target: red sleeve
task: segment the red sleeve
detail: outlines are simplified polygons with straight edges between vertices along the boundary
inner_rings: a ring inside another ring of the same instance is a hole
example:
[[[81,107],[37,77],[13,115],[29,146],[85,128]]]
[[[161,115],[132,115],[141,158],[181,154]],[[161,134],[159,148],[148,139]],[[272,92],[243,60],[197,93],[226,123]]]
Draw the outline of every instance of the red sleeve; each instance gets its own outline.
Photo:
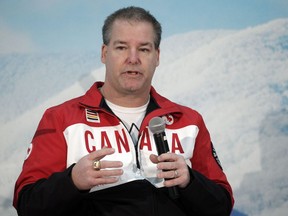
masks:
[[[192,159],[191,158],[192,165],[192,169],[200,173],[212,181],[226,189],[229,194],[230,194],[232,206],[234,201],[231,187],[223,171],[215,150],[211,141],[210,136],[205,124],[201,115],[199,117],[197,124],[199,128],[199,131],[197,136]]]
[[[15,208],[17,207],[18,197],[21,190],[24,186],[29,184],[34,183],[38,180],[44,178],[48,178],[52,173],[64,171],[66,168],[66,156],[67,148],[63,133],[61,118],[57,115],[56,111],[52,109],[48,109],[44,114],[40,122],[36,132],[33,138],[26,158],[23,165],[22,171],[16,183],[15,187],[13,204]]]

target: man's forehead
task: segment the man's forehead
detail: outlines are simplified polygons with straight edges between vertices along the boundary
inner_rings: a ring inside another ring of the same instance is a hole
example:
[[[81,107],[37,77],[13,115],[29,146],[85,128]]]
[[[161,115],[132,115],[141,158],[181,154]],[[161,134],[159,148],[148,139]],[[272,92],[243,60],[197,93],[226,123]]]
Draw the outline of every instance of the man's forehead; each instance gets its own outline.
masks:
[[[112,26],[111,33],[110,37],[112,44],[127,44],[133,41],[135,43],[137,42],[138,45],[145,46],[149,46],[154,47],[155,33],[152,24],[148,22],[144,21],[137,21],[131,20],[133,21],[125,20],[115,20],[115,21]],[[138,30],[142,31],[142,32],[144,36],[142,37],[141,38],[141,34],[136,36],[138,37],[133,36],[133,30],[138,31]],[[128,29],[129,31],[127,35],[125,30],[125,26],[132,27],[132,29]],[[143,25],[140,28],[139,25]],[[120,34],[123,33],[124,31],[124,34]]]
[[[113,30],[117,29],[117,30],[121,29],[120,30],[126,27],[132,27],[132,29],[136,29],[139,26],[141,26],[141,29],[145,29],[149,31],[151,31],[152,34],[155,34],[155,32],[152,24],[146,21],[129,20],[125,20],[119,19],[114,21],[111,27],[111,31],[113,32]]]

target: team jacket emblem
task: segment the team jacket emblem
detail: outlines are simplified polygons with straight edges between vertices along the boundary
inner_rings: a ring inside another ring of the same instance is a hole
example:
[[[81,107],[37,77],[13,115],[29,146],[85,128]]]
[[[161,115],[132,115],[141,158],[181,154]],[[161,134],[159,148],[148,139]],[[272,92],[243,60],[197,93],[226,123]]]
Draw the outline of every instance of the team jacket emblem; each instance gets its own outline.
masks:
[[[86,119],[88,122],[99,123],[100,123],[100,118],[98,112],[93,110],[88,109],[84,110],[86,111]]]
[[[172,125],[174,123],[174,119],[172,115],[170,113],[169,115],[163,116],[162,117],[162,118],[166,124],[167,125]]]

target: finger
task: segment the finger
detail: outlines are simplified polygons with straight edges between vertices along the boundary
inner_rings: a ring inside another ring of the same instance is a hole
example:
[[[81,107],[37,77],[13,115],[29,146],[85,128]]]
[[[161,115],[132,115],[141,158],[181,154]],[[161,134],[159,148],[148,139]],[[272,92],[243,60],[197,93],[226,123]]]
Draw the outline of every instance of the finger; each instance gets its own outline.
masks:
[[[179,176],[179,172],[176,170],[166,170],[168,171],[163,171],[158,173],[157,176],[159,178],[163,178],[167,180],[172,179],[178,178]]]
[[[158,178],[163,178],[165,179],[164,184],[167,187],[176,186],[177,184],[180,188],[184,188],[189,184],[190,180],[190,175],[188,169],[186,165],[186,169],[182,169],[172,170],[160,172],[157,175]]]
[[[94,159],[100,160],[106,156],[106,155],[110,155],[114,153],[115,151],[115,149],[113,148],[102,148],[104,149],[97,150],[90,153],[88,157],[89,157],[90,160],[96,160]]]
[[[118,181],[120,176],[123,174],[123,170],[121,169],[114,169],[112,170],[101,170],[93,173],[93,174],[90,179],[91,185],[93,187],[97,185],[109,184],[114,183]]]
[[[168,162],[164,161],[166,162],[160,162],[157,164],[157,168],[160,170],[174,170],[178,168],[178,167],[177,163],[173,161],[174,162]]]
[[[170,152],[162,154],[159,156],[158,157],[158,161],[162,162],[165,161],[176,161],[178,159],[178,155],[174,153],[168,153]]]
[[[102,160],[100,161],[101,165],[101,169],[117,168],[121,168],[123,166],[123,162],[119,161],[108,161]]]
[[[149,158],[150,158],[151,162],[155,164],[159,163],[158,158],[158,156],[154,154],[151,154]]]
[[[93,177],[96,178],[101,178],[120,176],[123,174],[123,170],[121,169],[112,169],[108,170],[101,170],[93,173]]]
[[[99,185],[110,184],[116,183],[119,179],[119,177],[109,176],[111,177],[99,178],[94,178],[91,182],[91,184],[92,182],[91,187]]]
[[[179,177],[175,178],[167,179],[165,179],[164,184],[164,186],[169,187],[178,185],[176,186],[179,186],[180,188],[184,188],[189,184],[190,180],[190,176],[189,175],[179,174]]]
[[[181,183],[181,179],[177,178],[172,178],[170,179],[165,179],[164,184],[165,187],[169,187],[176,186],[178,185],[178,187]]]

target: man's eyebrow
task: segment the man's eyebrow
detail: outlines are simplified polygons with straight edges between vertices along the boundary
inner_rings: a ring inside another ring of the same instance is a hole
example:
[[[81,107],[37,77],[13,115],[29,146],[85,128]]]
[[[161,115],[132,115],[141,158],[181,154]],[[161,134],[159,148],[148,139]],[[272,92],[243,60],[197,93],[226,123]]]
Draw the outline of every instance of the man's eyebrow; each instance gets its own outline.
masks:
[[[122,44],[128,44],[126,42],[118,40],[117,40],[113,42],[113,45]]]
[[[149,46],[153,47],[153,43],[149,42],[144,42],[146,43],[141,43],[140,46]]]

